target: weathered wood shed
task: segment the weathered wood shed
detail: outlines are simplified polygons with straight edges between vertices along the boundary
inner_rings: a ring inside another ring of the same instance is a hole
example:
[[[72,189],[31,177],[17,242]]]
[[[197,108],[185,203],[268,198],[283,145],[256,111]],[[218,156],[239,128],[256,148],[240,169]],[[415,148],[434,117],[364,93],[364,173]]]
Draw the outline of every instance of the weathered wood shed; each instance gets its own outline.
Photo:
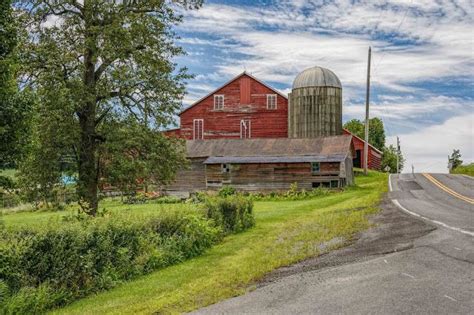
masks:
[[[345,136],[332,136],[315,138],[297,139],[280,138],[264,139],[222,139],[201,141],[197,140],[187,142],[187,155],[190,161],[190,168],[180,171],[175,182],[165,188],[169,192],[212,190],[218,189],[225,185],[231,185],[241,191],[276,191],[289,189],[292,183],[297,183],[300,189],[310,189],[322,186],[335,188],[353,184],[353,175],[352,160],[354,152],[351,137]]]

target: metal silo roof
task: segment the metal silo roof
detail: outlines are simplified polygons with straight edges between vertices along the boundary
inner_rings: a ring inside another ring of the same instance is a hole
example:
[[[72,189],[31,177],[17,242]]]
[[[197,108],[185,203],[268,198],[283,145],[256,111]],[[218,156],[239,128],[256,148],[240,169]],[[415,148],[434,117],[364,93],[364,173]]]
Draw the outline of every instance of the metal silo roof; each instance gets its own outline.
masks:
[[[316,66],[315,67],[309,68],[303,71],[297,75],[293,83],[293,89],[308,87],[318,86],[323,87],[333,87],[342,88],[341,82],[335,74],[331,70]]]

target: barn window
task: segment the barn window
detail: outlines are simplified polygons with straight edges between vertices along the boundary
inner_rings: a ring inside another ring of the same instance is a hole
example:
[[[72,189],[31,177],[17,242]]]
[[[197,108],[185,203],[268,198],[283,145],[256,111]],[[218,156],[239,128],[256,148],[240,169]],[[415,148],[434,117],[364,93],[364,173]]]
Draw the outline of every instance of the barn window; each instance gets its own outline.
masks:
[[[214,108],[215,110],[219,110],[224,108],[224,95],[214,95]]]
[[[244,139],[245,138],[251,138],[251,121],[249,120],[241,120],[240,123],[240,138]]]
[[[196,140],[200,140],[204,139],[203,132],[204,134],[204,127],[203,129],[204,124],[204,120],[202,119],[194,119],[193,122],[193,139]]]
[[[320,171],[320,162],[312,162],[311,165],[311,170],[313,174],[321,172]]]
[[[222,173],[229,173],[230,171],[230,164],[221,164],[221,167]]]
[[[267,94],[267,109],[277,109],[277,95],[275,94]]]

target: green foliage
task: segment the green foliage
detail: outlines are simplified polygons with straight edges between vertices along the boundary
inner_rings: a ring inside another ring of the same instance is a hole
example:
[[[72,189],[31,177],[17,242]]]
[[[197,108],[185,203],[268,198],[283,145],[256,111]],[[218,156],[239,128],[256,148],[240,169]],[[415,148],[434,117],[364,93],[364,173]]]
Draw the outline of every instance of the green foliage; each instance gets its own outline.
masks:
[[[219,190],[218,195],[218,196],[222,197],[226,197],[237,194],[236,193],[236,189],[233,186],[229,185],[225,185]]]
[[[391,173],[396,173],[397,169],[397,155],[398,153],[399,161],[399,171],[401,172],[404,166],[405,159],[403,157],[402,153],[400,152],[397,153],[397,149],[392,145],[388,146],[390,147],[385,147],[383,150],[382,160],[381,165],[381,169],[384,170],[388,167],[390,168],[389,171]]]
[[[382,151],[385,146],[385,134],[383,122],[380,118],[375,117],[370,119],[369,120],[369,143],[378,149]],[[365,127],[364,122],[357,119],[352,119],[344,124],[344,128],[348,130],[355,135],[361,138],[361,139],[365,139]]]
[[[14,190],[16,188],[16,184],[14,180],[11,177],[5,176],[0,175],[0,189],[2,189],[10,192]]]
[[[215,225],[215,221],[207,219],[203,214],[195,211],[170,211],[151,216],[106,215],[92,219],[86,216],[81,220],[71,219],[39,228],[31,229],[1,230],[0,253],[0,297],[3,302],[0,307],[0,313],[12,314],[25,313],[41,313],[55,306],[63,305],[90,293],[110,288],[126,280],[163,267],[174,264],[198,255],[221,239],[223,228]]]
[[[464,165],[460,165],[451,171],[452,174],[463,174],[467,175],[472,176],[474,177],[474,163],[469,163],[471,164]]]
[[[225,197],[210,197],[205,200],[204,207],[208,217],[214,220],[218,225],[223,226],[225,234],[240,232],[249,228],[255,225],[255,220],[253,214],[253,202],[247,198],[240,195],[232,195]]]
[[[24,148],[27,144],[30,126],[29,121],[29,114],[31,113],[32,99],[32,95],[28,89],[19,92],[16,80],[18,73],[17,43],[18,41],[17,22],[14,18],[10,0],[3,0],[0,4],[0,169],[10,167],[15,167],[17,160],[21,158]]]
[[[461,154],[459,149],[454,149],[450,157],[449,155],[448,162],[451,170],[455,169],[462,165],[463,161],[461,159]]]
[[[172,28],[182,21],[181,9],[195,9],[201,6],[202,0],[161,1],[157,0],[123,1],[110,1],[94,0],[82,1],[60,0],[18,1],[16,8],[22,31],[21,51],[22,77],[30,79],[24,84],[34,88],[39,97],[38,134],[28,163],[30,171],[39,168],[43,174],[32,182],[46,179],[44,174],[50,174],[49,169],[53,171],[47,185],[40,185],[43,190],[50,188],[54,181],[65,156],[72,156],[76,164],[78,176],[78,194],[85,211],[93,216],[96,212],[98,203],[97,197],[101,158],[100,153],[112,149],[102,147],[114,134],[107,124],[114,121],[129,122],[133,120],[149,129],[158,130],[172,122],[181,105],[181,100],[185,93],[185,80],[190,78],[185,68],[178,68],[173,60],[185,52],[175,44],[176,36]],[[162,172],[157,180],[168,179],[173,171],[172,160],[165,160],[157,172]],[[128,160],[121,160],[121,174],[131,173],[134,169]],[[173,148],[173,143],[158,141],[158,147]],[[52,158],[46,160],[50,165],[42,165],[40,161],[45,155]],[[45,25],[48,20],[59,20],[60,23]],[[157,162],[158,157],[146,157]],[[43,137],[53,142],[51,146]],[[150,142],[158,140],[154,135]],[[139,166],[137,172],[143,172]]]
[[[164,137],[160,131],[150,129],[132,120],[124,122],[110,122],[106,125],[109,129],[104,132],[109,135],[106,142],[100,150],[100,169],[101,178],[104,183],[108,183],[124,192],[129,194],[133,193],[141,186],[145,183],[147,184],[160,185],[168,183],[173,179],[178,169],[182,168],[186,165],[184,141],[180,139]]]

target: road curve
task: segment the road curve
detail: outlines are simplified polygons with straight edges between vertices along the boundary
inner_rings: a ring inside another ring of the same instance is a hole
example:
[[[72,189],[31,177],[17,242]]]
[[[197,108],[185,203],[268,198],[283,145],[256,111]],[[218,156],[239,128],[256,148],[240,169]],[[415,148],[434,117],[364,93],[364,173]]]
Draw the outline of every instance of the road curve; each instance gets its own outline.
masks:
[[[382,206],[383,211],[373,219],[377,226],[363,233],[354,245],[274,272],[255,290],[244,295],[227,300],[196,311],[196,314],[317,314],[399,314],[403,313],[418,314],[472,314],[474,309],[474,238],[470,233],[474,232],[474,206],[466,201],[474,197],[474,178],[460,175],[430,174],[434,180],[422,174],[403,174],[390,177],[390,191]],[[464,199],[443,189],[447,188],[468,199]]]

